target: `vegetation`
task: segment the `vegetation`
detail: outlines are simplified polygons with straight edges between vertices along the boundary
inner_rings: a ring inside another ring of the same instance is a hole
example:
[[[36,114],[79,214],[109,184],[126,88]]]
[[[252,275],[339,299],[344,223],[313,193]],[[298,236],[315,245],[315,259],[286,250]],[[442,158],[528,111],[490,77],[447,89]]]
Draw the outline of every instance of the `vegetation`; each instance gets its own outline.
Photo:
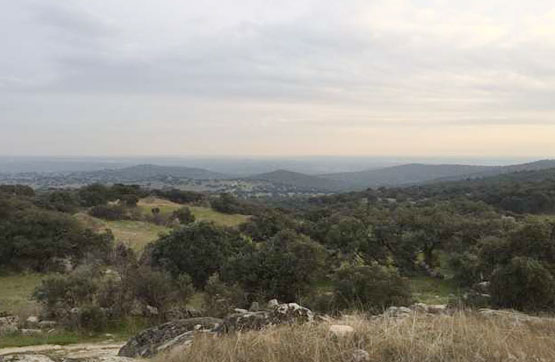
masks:
[[[219,337],[216,344],[212,336],[199,333],[191,346],[183,349],[179,348],[169,353],[160,356],[157,361],[179,362],[184,361],[226,362],[245,361],[275,362],[296,361],[333,362],[352,361],[356,350],[368,352],[368,361],[395,362],[412,362],[417,361],[436,362],[515,361],[555,361],[555,331],[553,321],[548,319],[543,321],[515,323],[515,319],[510,317],[485,318],[473,313],[458,313],[453,316],[448,316],[441,318],[422,315],[400,321],[387,318],[379,318],[369,319],[364,315],[346,316],[341,319],[317,324],[288,326],[259,331],[228,335]],[[348,325],[354,327],[354,333],[341,338],[335,338],[328,332],[331,324]]]

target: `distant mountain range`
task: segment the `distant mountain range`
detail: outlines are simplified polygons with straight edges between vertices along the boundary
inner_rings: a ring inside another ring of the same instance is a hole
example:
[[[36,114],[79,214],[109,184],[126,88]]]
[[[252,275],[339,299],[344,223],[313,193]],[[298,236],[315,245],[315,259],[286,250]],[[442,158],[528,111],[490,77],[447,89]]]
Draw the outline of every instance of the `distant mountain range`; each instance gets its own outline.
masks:
[[[63,174],[50,175],[46,174],[31,176],[26,175],[22,176],[5,175],[0,178],[0,182],[26,182],[36,185],[76,185],[96,182],[107,183],[145,183],[154,182],[173,185],[183,180],[193,180],[197,182],[214,180],[235,181],[242,183],[252,183],[261,182],[279,187],[286,186],[293,191],[326,192],[339,192],[380,187],[399,187],[426,184],[440,182],[483,178],[516,172],[540,170],[555,168],[555,160],[543,160],[534,162],[505,166],[482,166],[447,164],[430,164],[414,163],[355,172],[347,172],[316,175],[310,175],[283,169],[279,169],[275,171],[242,177],[220,173],[201,168],[174,166],[164,166],[147,164],[95,171],[82,171]],[[50,182],[55,179],[55,183]]]
[[[416,164],[410,164],[366,171],[341,173],[322,175],[320,177],[344,183],[345,187],[358,189],[371,187],[392,186],[407,186],[428,183],[446,181],[453,181],[486,177],[514,172],[525,171],[539,170],[551,168],[555,168],[555,160],[542,160],[534,162],[522,164],[506,166],[487,166],[453,165],[448,164],[442,165]]]

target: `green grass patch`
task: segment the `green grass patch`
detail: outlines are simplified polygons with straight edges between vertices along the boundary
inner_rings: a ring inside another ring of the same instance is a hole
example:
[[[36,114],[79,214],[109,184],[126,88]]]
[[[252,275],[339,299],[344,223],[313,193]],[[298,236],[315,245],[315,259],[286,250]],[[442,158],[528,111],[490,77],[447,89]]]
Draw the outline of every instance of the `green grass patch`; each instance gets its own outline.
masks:
[[[440,279],[424,276],[419,277],[414,277],[409,279],[409,281],[413,295],[417,302],[429,304],[446,304],[449,302],[451,295],[458,296],[459,291],[455,283],[452,279]]]
[[[15,274],[13,275],[6,275],[0,276],[0,312],[3,311],[13,314],[25,316],[36,314],[39,309],[39,304],[30,299],[34,290],[40,283],[40,280],[45,276],[40,274]]]
[[[145,215],[150,215],[153,208],[159,208],[162,215],[168,215],[176,210],[185,206],[190,208],[197,221],[210,221],[215,223],[216,225],[234,227],[248,220],[249,216],[236,214],[226,214],[216,211],[209,207],[195,206],[178,204],[167,200],[152,197],[148,197],[140,200],[137,206],[141,209]]]
[[[249,219],[249,216],[237,214],[226,214],[218,212],[208,207],[190,206],[190,208],[195,217],[197,221],[211,221],[218,225],[223,226],[235,227],[245,222]]]
[[[112,221],[106,221],[91,216],[87,214],[79,213],[74,216],[86,226],[98,232],[100,232],[106,229],[110,229],[114,235],[116,242],[121,242],[130,246],[135,250],[139,252],[143,250],[146,245],[150,242],[157,240],[160,234],[168,233],[171,229],[167,227],[143,221],[120,220]]]

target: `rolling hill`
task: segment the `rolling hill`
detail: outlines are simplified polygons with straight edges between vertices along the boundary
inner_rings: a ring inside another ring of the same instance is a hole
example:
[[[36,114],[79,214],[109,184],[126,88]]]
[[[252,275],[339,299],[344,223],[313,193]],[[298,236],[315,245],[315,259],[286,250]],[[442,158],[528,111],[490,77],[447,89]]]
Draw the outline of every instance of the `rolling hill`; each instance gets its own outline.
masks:
[[[345,184],[352,188],[358,189],[370,187],[391,186],[407,186],[419,184],[487,177],[523,171],[541,170],[555,167],[555,160],[542,160],[529,163],[505,166],[488,166],[458,165],[444,164],[440,165],[420,164],[410,164],[379,169],[356,172],[339,173],[322,175],[320,177]]]
[[[266,181],[278,185],[284,185],[293,186],[301,190],[311,190],[334,191],[338,191],[346,188],[348,185],[342,182],[328,179],[321,177],[308,175],[301,173],[285,170],[277,170],[272,172],[255,175],[245,178],[247,180]]]
[[[93,181],[112,182],[135,182],[151,180],[158,180],[166,178],[208,180],[213,179],[224,179],[229,177],[223,174],[199,168],[165,166],[161,166],[149,164],[144,164],[118,169],[109,169],[97,171],[75,173],[69,176],[79,177]]]

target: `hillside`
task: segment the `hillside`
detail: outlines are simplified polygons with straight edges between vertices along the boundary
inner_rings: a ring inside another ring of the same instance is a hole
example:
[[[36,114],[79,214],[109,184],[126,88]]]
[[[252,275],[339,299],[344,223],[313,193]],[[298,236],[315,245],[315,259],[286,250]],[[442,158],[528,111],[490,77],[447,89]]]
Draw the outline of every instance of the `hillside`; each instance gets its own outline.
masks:
[[[91,179],[95,179],[108,180],[116,182],[128,182],[141,181],[153,179],[159,179],[164,177],[196,179],[222,179],[227,177],[226,175],[199,168],[162,166],[147,164],[118,169],[106,170],[80,173],[81,177],[87,177]]]
[[[322,177],[303,174],[286,170],[277,170],[275,171],[251,176],[245,179],[252,180],[265,181],[278,184],[294,186],[301,190],[311,190],[334,191],[344,189],[348,186],[340,181],[330,180]]]
[[[347,184],[351,187],[356,188],[360,188],[386,186],[397,186],[415,184],[425,182],[436,179],[446,177],[461,176],[486,171],[492,168],[487,166],[453,165],[408,164],[404,165],[379,169],[356,172],[340,173],[321,175],[320,177]]]
[[[344,183],[349,185],[353,188],[361,188],[387,186],[390,187],[403,186],[407,186],[426,183],[446,181],[454,181],[472,178],[480,178],[512,173],[522,171],[526,171],[541,170],[555,167],[555,160],[542,160],[535,162],[505,166],[485,166],[446,164],[437,165],[425,164],[409,164],[379,169],[356,172],[340,173],[322,175],[319,177]]]

